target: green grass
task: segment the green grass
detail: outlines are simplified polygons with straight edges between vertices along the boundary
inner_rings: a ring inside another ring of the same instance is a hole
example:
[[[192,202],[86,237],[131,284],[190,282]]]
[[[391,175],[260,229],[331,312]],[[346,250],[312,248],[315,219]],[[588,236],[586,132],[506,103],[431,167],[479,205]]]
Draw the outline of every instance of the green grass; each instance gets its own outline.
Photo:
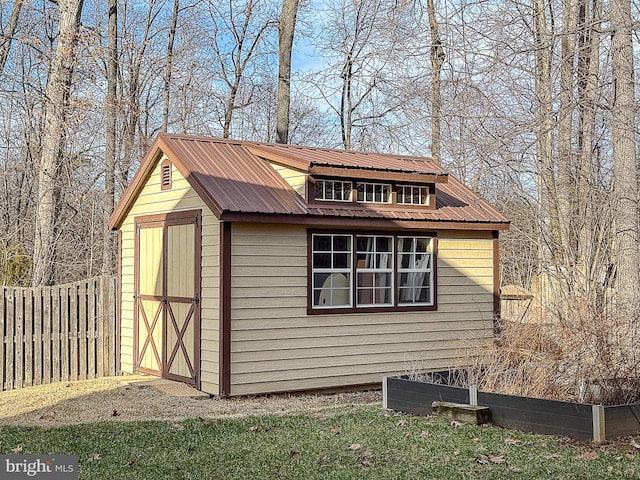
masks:
[[[79,454],[81,479],[279,479],[455,479],[504,478],[577,479],[640,478],[640,456],[598,449],[597,445],[586,445],[582,448],[570,448],[558,439],[489,427],[464,426],[454,427],[440,419],[385,413],[377,405],[327,410],[317,413],[230,419],[191,420],[177,423],[167,422],[104,423],[49,429],[14,427],[0,427],[0,454],[10,454],[18,447],[23,454]]]

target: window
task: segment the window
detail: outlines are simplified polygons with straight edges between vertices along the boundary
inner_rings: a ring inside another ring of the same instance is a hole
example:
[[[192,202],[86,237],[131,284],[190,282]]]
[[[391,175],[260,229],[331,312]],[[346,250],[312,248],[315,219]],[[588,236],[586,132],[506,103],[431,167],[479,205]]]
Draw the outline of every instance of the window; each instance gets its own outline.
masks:
[[[435,308],[434,261],[435,239],[429,235],[411,236],[380,234],[314,233],[310,235],[311,249],[310,272],[311,294],[309,310],[336,309],[343,311],[362,311],[366,309],[431,309]]]
[[[427,237],[398,237],[398,275],[399,305],[429,305],[433,304],[432,238]]]
[[[315,199],[325,201],[337,201],[350,202],[352,194],[352,183],[348,181],[342,181],[318,179],[315,182]]]
[[[352,253],[352,235],[313,235],[312,265],[313,269],[313,302],[314,308],[348,307],[352,305],[351,281],[352,263],[351,257]]]
[[[420,205],[429,206],[429,188],[425,186],[407,185],[400,185],[397,190],[396,199],[397,204]]]
[[[391,186],[387,184],[361,182],[357,182],[357,202],[384,203],[391,203]]]
[[[172,166],[170,160],[164,160],[161,166],[161,190],[166,190],[171,189],[172,183]]]
[[[357,268],[356,272],[357,306],[393,306],[393,237],[385,236],[357,236]]]

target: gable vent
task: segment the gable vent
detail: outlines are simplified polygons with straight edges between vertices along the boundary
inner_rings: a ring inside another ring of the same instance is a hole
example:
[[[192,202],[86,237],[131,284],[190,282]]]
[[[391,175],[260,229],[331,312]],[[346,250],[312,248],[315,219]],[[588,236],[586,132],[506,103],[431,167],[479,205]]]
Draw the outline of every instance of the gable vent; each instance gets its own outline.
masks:
[[[161,189],[164,190],[171,189],[172,178],[172,168],[171,163],[166,159],[161,166]]]

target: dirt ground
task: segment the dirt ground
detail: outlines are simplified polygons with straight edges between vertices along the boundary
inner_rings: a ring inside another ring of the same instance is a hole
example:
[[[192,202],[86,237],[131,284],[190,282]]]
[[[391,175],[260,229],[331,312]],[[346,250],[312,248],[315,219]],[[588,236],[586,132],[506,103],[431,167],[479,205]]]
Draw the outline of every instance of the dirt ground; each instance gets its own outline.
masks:
[[[233,417],[271,413],[287,413],[299,411],[311,411],[331,407],[376,403],[381,401],[381,392],[375,391],[322,394],[260,396],[224,399],[213,398],[184,384],[154,377],[139,375],[132,375],[81,381],[65,382],[0,392],[0,424],[46,427],[105,421],[176,420],[191,418]]]

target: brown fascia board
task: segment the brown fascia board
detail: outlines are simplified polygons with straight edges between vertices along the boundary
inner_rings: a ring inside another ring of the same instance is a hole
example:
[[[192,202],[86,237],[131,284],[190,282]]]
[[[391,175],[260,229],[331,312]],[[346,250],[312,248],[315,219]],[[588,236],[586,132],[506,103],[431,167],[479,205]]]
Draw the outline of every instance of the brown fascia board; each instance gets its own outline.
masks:
[[[247,150],[254,155],[282,165],[288,167],[309,172],[310,163],[300,159],[292,155],[285,154],[280,152],[275,152],[266,146],[252,144],[250,143],[245,143],[244,145]]]
[[[411,173],[392,170],[368,168],[363,168],[345,167],[322,165],[312,165],[309,170],[309,173],[314,176],[327,176],[341,178],[355,178],[377,180],[387,180],[416,183],[448,183],[448,173],[425,173],[415,172]]]
[[[170,135],[161,132],[157,137],[142,160],[141,165],[123,194],[110,217],[108,225],[110,230],[115,230],[119,229],[145,185],[163,154],[166,155],[214,214],[219,218],[222,212],[220,207],[193,174],[171,147],[166,140]]]
[[[157,163],[162,156],[162,152],[159,146],[159,136],[153,143],[149,150],[143,159],[141,165],[120,199],[110,217],[108,226],[110,230],[116,230],[120,227],[133,204],[144,187],[154,168]]]
[[[380,180],[387,180],[402,181],[416,183],[447,183],[448,179],[448,173],[444,172],[423,173],[419,172],[405,172],[389,169],[384,169],[361,167],[345,167],[333,165],[317,164],[302,160],[295,156],[280,152],[275,152],[267,146],[245,143],[245,148],[255,155],[290,168],[302,170],[312,175],[325,176],[329,176],[341,178],[356,178]],[[336,151],[343,154],[347,152]]]
[[[259,223],[292,224],[320,227],[365,228],[396,229],[400,228],[438,230],[464,230],[487,231],[503,231],[510,229],[510,222],[486,222],[454,221],[448,220],[444,221],[422,220],[403,220],[372,218],[337,217],[313,215],[269,214],[261,213],[223,212],[220,220],[243,223]]]

